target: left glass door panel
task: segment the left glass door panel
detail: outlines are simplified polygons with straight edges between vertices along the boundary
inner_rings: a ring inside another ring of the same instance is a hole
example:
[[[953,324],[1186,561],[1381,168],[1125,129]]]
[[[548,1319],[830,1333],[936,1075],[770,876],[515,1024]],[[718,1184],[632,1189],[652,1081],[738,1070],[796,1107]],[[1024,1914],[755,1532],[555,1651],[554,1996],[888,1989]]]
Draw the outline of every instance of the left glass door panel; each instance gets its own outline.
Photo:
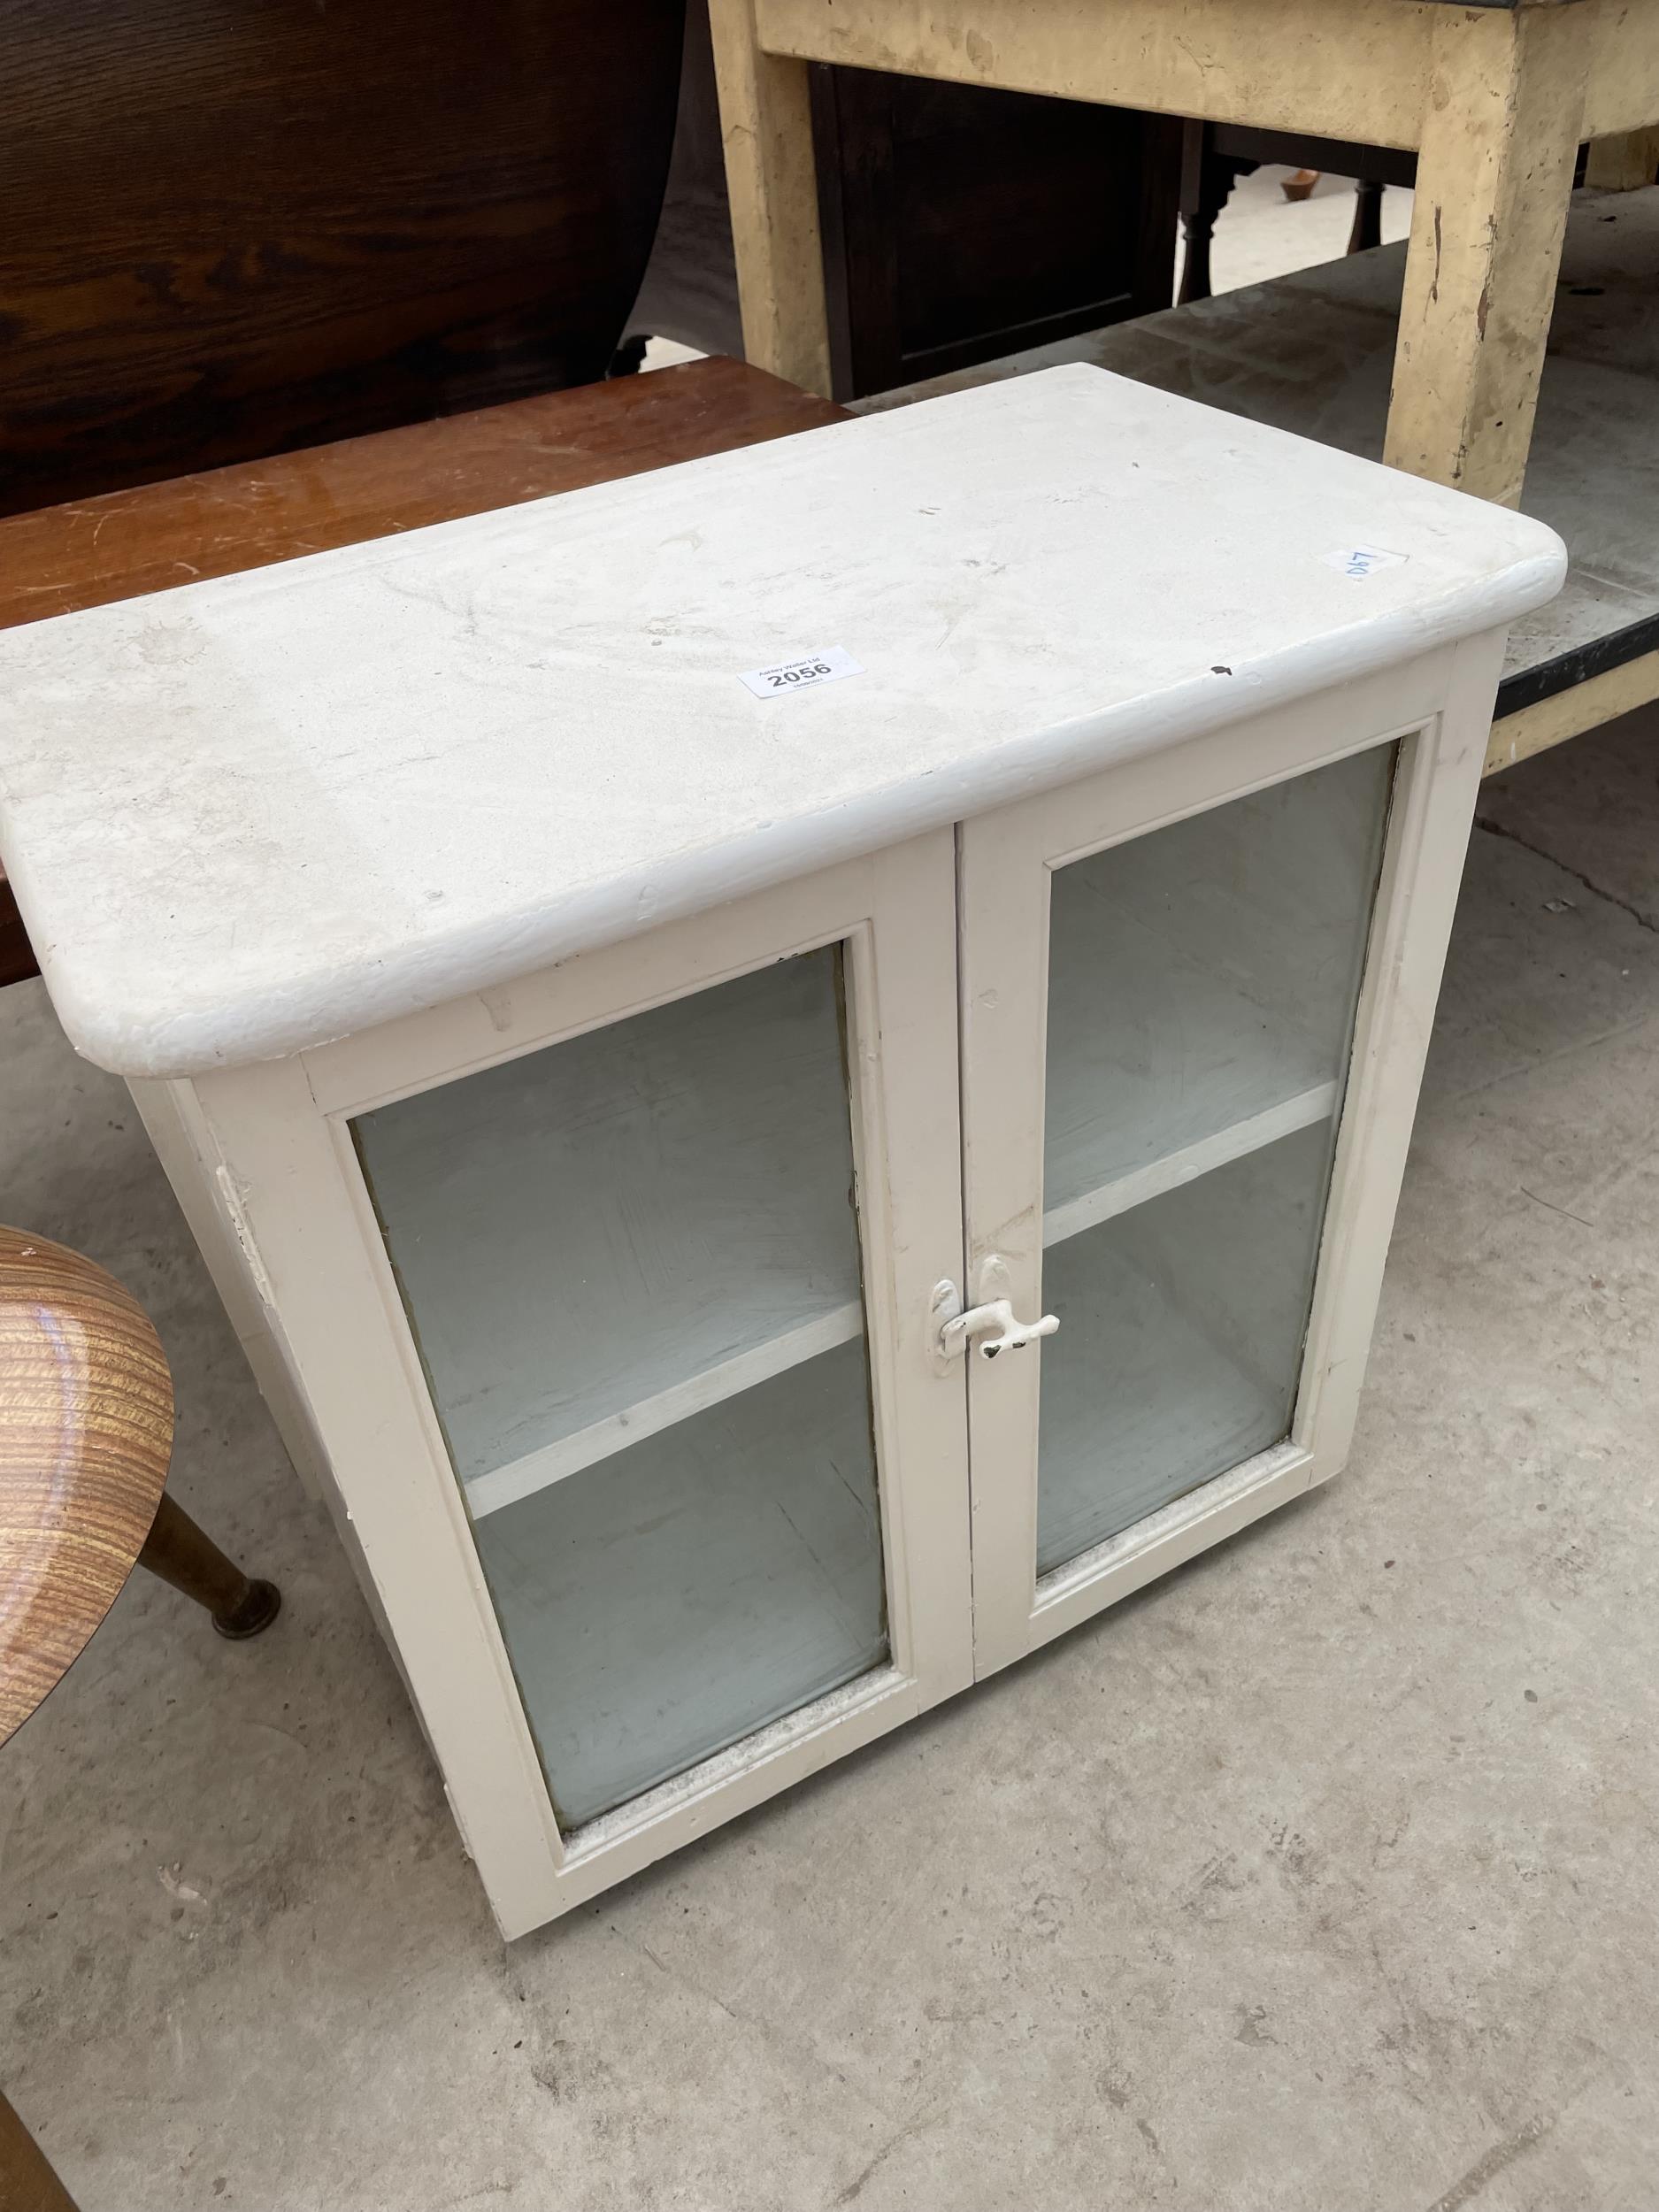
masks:
[[[844,1039],[841,948],[803,955],[357,1117],[354,1138],[562,1826],[588,1822],[887,1658],[884,1578]]]

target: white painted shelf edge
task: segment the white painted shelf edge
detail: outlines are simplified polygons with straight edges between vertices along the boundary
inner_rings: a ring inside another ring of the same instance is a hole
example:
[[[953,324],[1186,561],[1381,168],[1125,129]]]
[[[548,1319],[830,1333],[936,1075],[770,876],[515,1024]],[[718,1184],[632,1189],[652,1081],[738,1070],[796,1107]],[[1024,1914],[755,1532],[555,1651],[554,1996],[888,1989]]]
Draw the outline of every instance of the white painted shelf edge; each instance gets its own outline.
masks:
[[[863,1302],[854,1300],[803,1325],[747,1348],[603,1419],[465,1483],[465,1494],[475,1518],[493,1513],[626,1448],[855,1338],[863,1328]]]
[[[854,1301],[726,1359],[590,1425],[467,1481],[464,1487],[473,1517],[484,1517],[856,1337],[864,1325],[862,1302]],[[1336,1109],[1338,1085],[1333,1080],[1308,1089],[1146,1164],[1044,1214],[1044,1246],[1050,1247],[1327,1117]]]
[[[1333,1079],[1307,1089],[1212,1133],[1046,1212],[1043,1218],[1043,1243],[1045,1249],[1300,1130],[1324,1120],[1335,1110],[1339,1085]]]

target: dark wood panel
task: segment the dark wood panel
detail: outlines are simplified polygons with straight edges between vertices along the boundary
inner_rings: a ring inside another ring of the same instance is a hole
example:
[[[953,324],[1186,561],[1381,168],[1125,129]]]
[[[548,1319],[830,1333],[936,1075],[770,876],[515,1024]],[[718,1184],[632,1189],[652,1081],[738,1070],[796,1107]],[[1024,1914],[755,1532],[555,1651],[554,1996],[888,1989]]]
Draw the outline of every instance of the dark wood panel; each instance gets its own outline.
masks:
[[[38,973],[38,964],[16,903],[15,895],[4,874],[0,870],[0,988],[29,979]]]
[[[1088,104],[823,65],[813,70],[815,121],[837,389],[847,396],[877,391],[1170,305],[1181,155],[1180,121]]]
[[[649,252],[672,140],[684,0],[13,0],[4,9],[5,69],[0,79],[0,191],[8,216],[0,257],[0,513],[602,377],[621,331]]]
[[[1281,165],[1409,188],[1415,185],[1417,158],[1415,150],[1388,148],[1239,125],[1192,123],[1187,128],[1201,134],[1205,150],[1238,165]]]

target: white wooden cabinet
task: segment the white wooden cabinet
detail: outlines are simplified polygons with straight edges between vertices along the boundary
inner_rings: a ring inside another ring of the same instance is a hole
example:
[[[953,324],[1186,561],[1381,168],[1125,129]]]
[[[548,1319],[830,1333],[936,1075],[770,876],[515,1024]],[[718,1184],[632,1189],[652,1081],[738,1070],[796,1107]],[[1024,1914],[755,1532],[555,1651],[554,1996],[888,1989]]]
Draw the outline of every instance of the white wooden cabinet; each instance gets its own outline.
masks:
[[[12,633],[0,646],[10,711],[0,757],[0,838],[58,1006],[81,1049],[127,1077],[298,1463],[330,1498],[416,1701],[503,1929],[519,1933],[1076,1624],[1341,1466],[1349,1438],[1508,620],[1559,584],[1560,545],[1525,518],[1087,371],[1062,371],[585,494]],[[763,698],[743,674],[835,647],[860,672]]]

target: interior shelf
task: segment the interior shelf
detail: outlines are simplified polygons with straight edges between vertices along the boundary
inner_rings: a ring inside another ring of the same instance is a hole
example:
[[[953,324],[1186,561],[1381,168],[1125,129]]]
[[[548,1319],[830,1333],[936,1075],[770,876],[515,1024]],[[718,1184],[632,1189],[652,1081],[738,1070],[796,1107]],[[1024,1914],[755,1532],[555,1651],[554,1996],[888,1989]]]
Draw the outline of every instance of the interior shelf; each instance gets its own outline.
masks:
[[[469,1506],[476,1517],[492,1513],[810,1359],[863,1335],[863,1306],[855,1301],[781,1334],[763,1340],[730,1358],[691,1374],[649,1396],[522,1456],[465,1480]]]
[[[1315,1084],[1181,1147],[1105,1184],[1083,1190],[1074,1198],[1044,1210],[1043,1246],[1050,1248],[1299,1130],[1328,1121],[1337,1108],[1340,1087],[1335,1079]]]
[[[364,1115],[354,1124],[357,1147],[454,1463],[475,1514],[489,1514],[860,1334],[862,1305],[849,1101],[841,1038],[836,948],[793,958]]]

